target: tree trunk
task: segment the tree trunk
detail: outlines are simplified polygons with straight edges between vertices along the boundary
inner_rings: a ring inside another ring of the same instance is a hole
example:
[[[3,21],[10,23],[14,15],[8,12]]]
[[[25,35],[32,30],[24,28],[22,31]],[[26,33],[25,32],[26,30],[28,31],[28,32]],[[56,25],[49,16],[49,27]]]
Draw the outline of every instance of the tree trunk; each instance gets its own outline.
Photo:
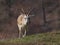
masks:
[[[42,5],[43,15],[43,19],[45,25],[46,23],[46,19],[45,10],[45,6],[43,0],[42,1]]]

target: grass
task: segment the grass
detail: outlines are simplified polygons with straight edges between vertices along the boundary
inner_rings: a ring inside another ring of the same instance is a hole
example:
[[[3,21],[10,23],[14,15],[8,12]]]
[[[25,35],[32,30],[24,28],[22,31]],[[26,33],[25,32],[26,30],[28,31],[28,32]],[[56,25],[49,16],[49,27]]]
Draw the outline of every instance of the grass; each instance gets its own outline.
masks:
[[[50,32],[38,34],[27,36],[23,38],[19,39],[12,39],[0,41],[0,45],[60,45],[60,31],[53,31],[55,32]]]

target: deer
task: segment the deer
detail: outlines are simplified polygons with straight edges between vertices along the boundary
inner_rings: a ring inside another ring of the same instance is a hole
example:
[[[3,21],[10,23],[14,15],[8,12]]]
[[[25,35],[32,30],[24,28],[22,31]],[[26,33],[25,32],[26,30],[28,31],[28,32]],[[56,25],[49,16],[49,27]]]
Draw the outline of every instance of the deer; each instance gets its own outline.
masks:
[[[27,28],[28,18],[33,16],[35,15],[29,15],[32,10],[31,8],[30,12],[29,10],[27,14],[25,13],[23,8],[20,10],[22,11],[20,15],[18,16],[17,20],[17,24],[19,31],[19,35],[18,33],[20,39],[21,38],[26,36]]]

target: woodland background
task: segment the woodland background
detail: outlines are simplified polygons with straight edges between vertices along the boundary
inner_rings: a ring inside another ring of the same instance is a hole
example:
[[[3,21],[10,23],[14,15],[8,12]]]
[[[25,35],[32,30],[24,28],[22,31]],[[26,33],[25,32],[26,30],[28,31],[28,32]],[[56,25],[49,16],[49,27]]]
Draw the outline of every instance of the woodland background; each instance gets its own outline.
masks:
[[[44,33],[53,31],[58,29],[59,31],[60,27],[60,0],[0,0],[0,39],[14,38],[17,38],[18,36],[18,32],[17,21],[16,21],[18,16],[20,15],[21,8],[23,8],[24,9],[26,13],[31,9],[33,8],[33,9],[30,14],[31,16],[32,14],[36,16],[30,18],[30,23],[28,24],[28,28],[27,35],[35,34],[40,33]],[[29,10],[29,8],[30,8],[30,9]]]

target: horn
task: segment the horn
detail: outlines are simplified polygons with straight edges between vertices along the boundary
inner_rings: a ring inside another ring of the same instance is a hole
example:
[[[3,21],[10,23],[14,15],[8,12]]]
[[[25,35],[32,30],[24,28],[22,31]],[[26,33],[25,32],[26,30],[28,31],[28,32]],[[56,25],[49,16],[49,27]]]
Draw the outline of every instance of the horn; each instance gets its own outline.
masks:
[[[23,8],[21,9],[23,13],[25,13]]]
[[[25,14],[24,10],[25,9],[21,8],[21,12],[23,13],[20,14]]]
[[[32,10],[33,10],[33,8],[28,12],[28,16]],[[30,8],[29,7],[29,9],[30,9]]]

